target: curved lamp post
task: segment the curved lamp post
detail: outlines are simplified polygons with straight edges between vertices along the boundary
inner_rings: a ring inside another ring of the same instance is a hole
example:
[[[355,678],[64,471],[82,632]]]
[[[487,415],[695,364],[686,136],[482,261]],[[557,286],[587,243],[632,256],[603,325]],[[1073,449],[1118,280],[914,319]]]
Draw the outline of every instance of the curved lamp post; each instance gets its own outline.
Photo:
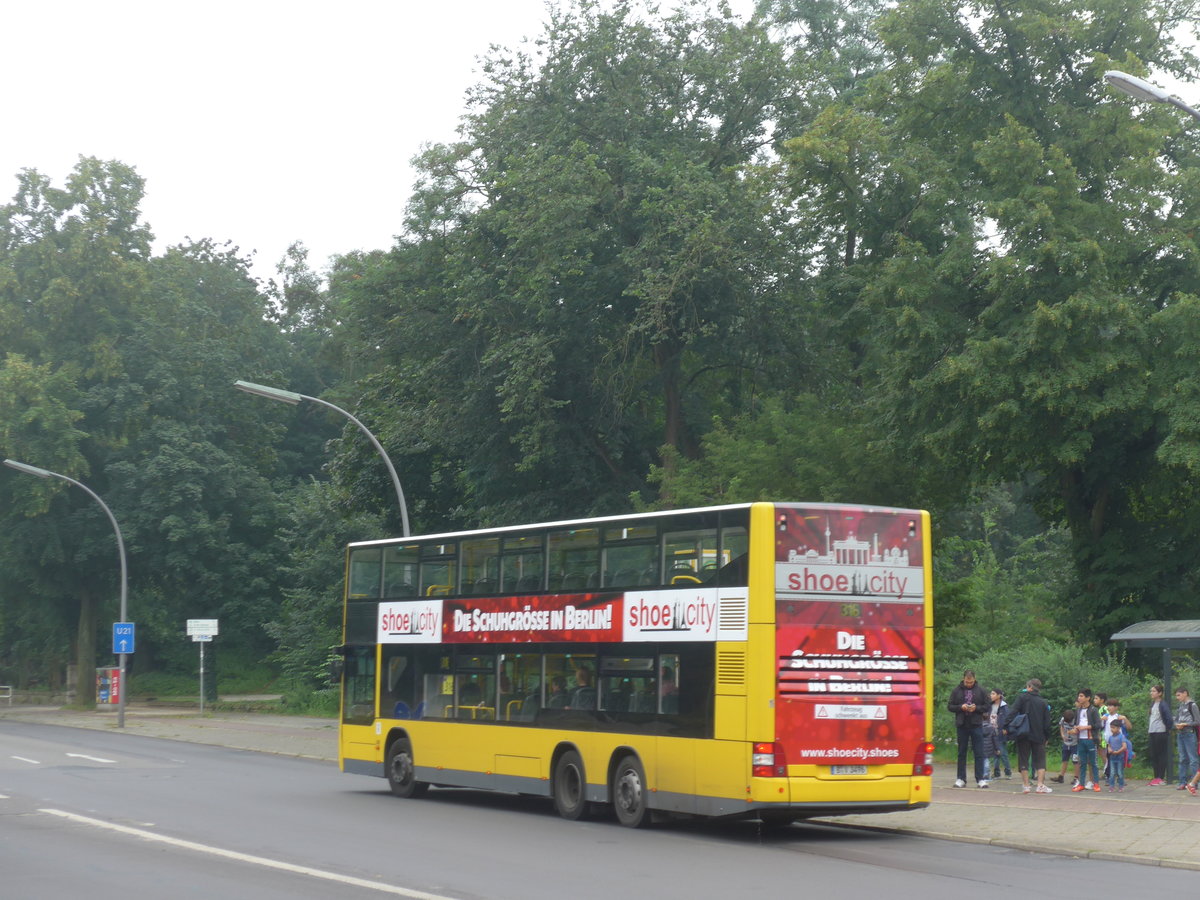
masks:
[[[65,481],[83,490],[101,506],[113,527],[116,535],[120,564],[120,622],[127,622],[127,570],[125,549],[121,532],[117,522],[110,509],[96,493],[82,483],[62,474],[5,458],[4,465],[21,472],[41,478],[54,477]],[[120,679],[118,702],[118,728],[124,728],[125,707],[127,690],[126,679],[126,653],[118,654]]]
[[[1136,99],[1149,102],[1165,102],[1182,110],[1194,118],[1200,121],[1200,112],[1172,95],[1165,89],[1142,79],[1117,70],[1110,70],[1105,73],[1104,77],[1110,84],[1128,95]]]
[[[233,385],[242,391],[293,405],[297,404],[302,400],[308,400],[338,412],[354,423],[370,441],[384,461],[390,476],[399,502],[402,522],[402,537],[410,537],[409,518],[404,494],[396,471],[388,455],[380,443],[368,428],[354,416],[345,410],[333,404],[318,398],[268,386],[237,380]]]

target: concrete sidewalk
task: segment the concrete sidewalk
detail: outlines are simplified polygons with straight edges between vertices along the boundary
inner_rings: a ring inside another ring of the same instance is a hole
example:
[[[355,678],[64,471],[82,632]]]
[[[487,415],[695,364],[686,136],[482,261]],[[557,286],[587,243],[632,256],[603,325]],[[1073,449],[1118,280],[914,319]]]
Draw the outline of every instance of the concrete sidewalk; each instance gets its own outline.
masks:
[[[1022,794],[1020,779],[996,781],[987,789],[949,787],[953,772],[941,768],[935,778],[931,807],[911,812],[838,817],[820,821],[1057,854],[1200,870],[1200,799],[1172,786],[1149,787],[1144,781],[1128,782],[1124,793],[1071,792],[1069,785],[1052,784],[1052,795]],[[199,713],[195,710],[131,706],[126,711],[124,733],[331,761],[336,762],[337,724],[335,720],[250,713]],[[0,707],[0,727],[7,720],[116,731],[116,711],[78,712],[53,707]]]

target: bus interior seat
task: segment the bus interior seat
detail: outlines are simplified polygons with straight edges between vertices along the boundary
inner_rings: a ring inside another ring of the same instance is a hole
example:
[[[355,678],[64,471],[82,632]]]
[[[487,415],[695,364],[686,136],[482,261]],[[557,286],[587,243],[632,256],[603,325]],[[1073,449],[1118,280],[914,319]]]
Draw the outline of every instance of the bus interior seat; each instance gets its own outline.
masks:
[[[611,574],[608,582],[610,586],[623,587],[635,586],[638,582],[638,577],[636,572],[631,569],[621,569]]]
[[[524,575],[517,580],[515,588],[516,592],[526,593],[537,592],[541,587],[542,580],[540,575]]]
[[[590,710],[595,708],[596,704],[596,692],[595,687],[578,687],[573,694],[569,706],[574,709],[585,709]]]

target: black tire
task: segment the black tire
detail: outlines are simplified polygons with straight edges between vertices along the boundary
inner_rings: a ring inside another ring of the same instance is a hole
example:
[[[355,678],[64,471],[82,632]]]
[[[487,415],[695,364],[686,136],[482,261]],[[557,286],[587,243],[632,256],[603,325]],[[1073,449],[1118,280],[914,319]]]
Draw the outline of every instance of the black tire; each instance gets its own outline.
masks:
[[[637,756],[630,754],[621,758],[613,773],[611,788],[611,797],[618,821],[626,827],[640,828],[650,824],[651,816],[648,801],[648,795],[644,770]]]
[[[789,827],[797,821],[801,819],[800,815],[784,812],[765,812],[760,815],[761,828],[765,831],[777,831],[785,829]]]
[[[395,796],[403,798],[413,798],[421,796],[427,792],[429,785],[416,779],[413,753],[411,743],[407,738],[399,738],[390,747],[386,761],[386,774],[391,791]]]
[[[573,821],[583,818],[587,810],[585,774],[582,759],[576,751],[571,750],[563,753],[556,762],[553,775],[553,794],[555,809],[562,818]]]

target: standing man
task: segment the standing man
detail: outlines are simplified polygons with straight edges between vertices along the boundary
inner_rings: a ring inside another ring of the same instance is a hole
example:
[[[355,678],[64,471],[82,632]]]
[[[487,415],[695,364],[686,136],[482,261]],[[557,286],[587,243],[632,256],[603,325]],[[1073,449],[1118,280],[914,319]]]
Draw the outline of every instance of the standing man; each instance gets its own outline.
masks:
[[[1045,784],[1046,756],[1046,745],[1051,727],[1050,704],[1039,696],[1042,685],[1039,679],[1033,678],[1028,681],[1024,690],[1019,694],[1010,711],[1010,719],[1023,712],[1028,718],[1029,734],[1016,740],[1018,767],[1023,783],[1023,793],[1032,792],[1029,774],[1032,767],[1036,776],[1036,793],[1050,794],[1053,790]]]
[[[961,684],[954,688],[950,696],[948,708],[955,716],[958,752],[957,763],[957,777],[954,786],[960,788],[965,787],[967,746],[969,741],[974,761],[975,779],[979,788],[988,788],[985,770],[986,762],[983,749],[983,722],[988,703],[987,694],[977,682],[974,671],[969,669],[964,672]]]
[[[1200,714],[1195,703],[1191,700],[1188,688],[1180,686],[1175,693],[1178,705],[1174,721],[1179,758],[1178,769],[1179,790],[1184,790],[1194,774],[1200,769],[1200,754],[1198,754],[1197,738]]]
[[[1100,792],[1099,775],[1097,765],[1097,748],[1101,722],[1099,711],[1093,704],[1092,690],[1086,688],[1077,692],[1077,703],[1076,724],[1071,731],[1077,735],[1080,764],[1079,783],[1072,788],[1074,792],[1089,790]],[[1089,778],[1089,764],[1091,774]]]

